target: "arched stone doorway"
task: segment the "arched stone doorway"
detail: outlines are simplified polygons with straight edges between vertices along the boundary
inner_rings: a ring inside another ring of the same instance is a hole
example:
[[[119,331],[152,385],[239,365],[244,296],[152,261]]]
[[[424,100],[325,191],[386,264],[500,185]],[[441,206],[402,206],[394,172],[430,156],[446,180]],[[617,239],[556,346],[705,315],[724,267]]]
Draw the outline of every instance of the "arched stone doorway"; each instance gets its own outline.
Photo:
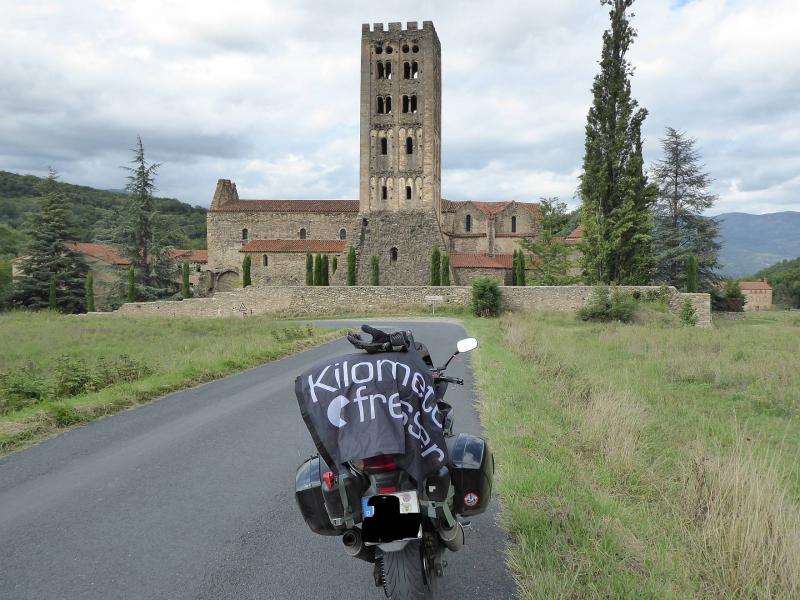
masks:
[[[214,292],[226,292],[241,288],[242,284],[241,279],[238,273],[234,271],[225,271],[217,276],[214,288]]]

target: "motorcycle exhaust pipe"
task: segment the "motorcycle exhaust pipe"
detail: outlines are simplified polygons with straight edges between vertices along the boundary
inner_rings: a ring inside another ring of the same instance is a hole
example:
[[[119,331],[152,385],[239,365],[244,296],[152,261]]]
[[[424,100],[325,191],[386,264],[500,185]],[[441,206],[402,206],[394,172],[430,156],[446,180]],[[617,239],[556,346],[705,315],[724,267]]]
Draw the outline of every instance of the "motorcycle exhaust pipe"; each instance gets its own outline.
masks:
[[[465,534],[463,528],[460,523],[457,522],[455,526],[451,528],[441,525],[439,526],[438,531],[441,541],[450,551],[455,552],[459,550],[465,543]]]
[[[348,556],[369,562],[375,562],[375,547],[364,545],[359,528],[351,528],[344,532],[342,539],[345,551]]]

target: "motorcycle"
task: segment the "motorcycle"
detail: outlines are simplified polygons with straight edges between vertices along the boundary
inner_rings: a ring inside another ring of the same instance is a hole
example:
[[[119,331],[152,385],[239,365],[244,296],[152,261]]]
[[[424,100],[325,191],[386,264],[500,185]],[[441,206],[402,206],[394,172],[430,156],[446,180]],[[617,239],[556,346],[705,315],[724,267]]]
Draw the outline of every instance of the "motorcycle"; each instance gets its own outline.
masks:
[[[352,365],[352,381],[348,381],[348,361],[335,362],[335,381],[340,384],[365,381],[368,364],[376,365],[377,381],[390,374],[398,380],[393,384],[401,387],[404,363],[401,357],[420,358],[432,383],[427,389],[414,377],[413,387],[419,400],[418,412],[412,416],[412,399],[407,402],[393,395],[356,396],[358,403],[361,421],[372,419],[381,419],[380,405],[413,435],[405,453],[387,454],[370,451],[364,456],[352,457],[338,465],[329,451],[349,421],[359,421],[352,391],[335,396],[321,413],[329,420],[322,425],[308,414],[321,402],[315,392],[337,388],[328,365],[310,375],[298,377],[296,388],[302,413],[319,453],[304,461],[297,470],[294,496],[305,522],[316,535],[340,536],[347,555],[373,564],[373,580],[391,600],[408,600],[433,597],[436,580],[444,575],[446,551],[457,552],[464,546],[466,518],[486,512],[491,499],[494,459],[486,440],[476,435],[453,433],[453,407],[444,400],[448,384],[463,385],[463,380],[444,374],[454,357],[477,348],[475,338],[460,339],[452,356],[440,368],[435,366],[425,345],[414,341],[412,332],[385,332],[365,325],[361,329],[372,337],[367,341],[358,333],[349,333],[348,340],[357,348],[378,357],[376,362]],[[442,466],[432,465],[419,480],[414,475],[420,465],[440,451]],[[435,446],[434,439],[443,439],[447,452]],[[322,431],[326,426],[334,432],[330,437]],[[368,436],[361,431],[358,443]],[[360,365],[362,379],[357,378]],[[435,409],[429,398],[435,399]],[[414,456],[422,448],[428,449]]]

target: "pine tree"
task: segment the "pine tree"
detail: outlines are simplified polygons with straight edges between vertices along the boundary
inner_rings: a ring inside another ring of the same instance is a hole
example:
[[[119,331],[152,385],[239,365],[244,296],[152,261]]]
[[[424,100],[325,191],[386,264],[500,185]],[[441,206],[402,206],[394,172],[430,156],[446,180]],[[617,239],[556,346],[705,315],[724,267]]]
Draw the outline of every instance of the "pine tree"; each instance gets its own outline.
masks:
[[[450,286],[450,264],[449,255],[443,252],[441,256],[440,281],[440,286]]]
[[[322,256],[318,253],[314,259],[314,286],[322,286]]]
[[[330,277],[329,272],[329,258],[326,253],[322,258],[322,286],[328,286]]]
[[[152,300],[171,296],[177,292],[179,287],[175,277],[177,269],[173,251],[175,244],[186,240],[169,221],[159,215],[154,206],[153,194],[156,189],[155,180],[160,163],[147,163],[141,138],[137,137],[136,146],[132,149],[133,157],[129,166],[122,167],[128,172],[126,188],[128,195],[126,203],[116,215],[107,240],[119,245],[122,253],[134,267],[134,275],[137,294],[144,300]]]
[[[191,297],[191,291],[189,279],[189,273],[190,269],[188,261],[183,261],[181,267],[182,284],[181,287],[181,295],[183,299],[187,299]]]
[[[248,287],[252,285],[251,271],[252,265],[252,260],[250,254],[246,254],[243,259],[242,268],[242,287]]]
[[[379,265],[379,260],[378,256],[373,255],[371,259],[371,286],[380,286]]]
[[[356,256],[354,247],[351,246],[348,251],[347,260],[347,286],[356,286]]]
[[[584,278],[591,283],[645,284],[650,281],[653,267],[651,206],[655,198],[655,187],[649,184],[643,170],[641,127],[648,113],[631,96],[630,78],[634,69],[625,57],[636,35],[626,13],[635,0],[601,0],[601,4],[610,6],[611,28],[604,32],[600,72],[595,78],[592,89],[593,102],[587,117],[585,148],[580,188],[582,202],[581,219],[583,238],[581,245]]]
[[[21,276],[14,281],[13,304],[35,309],[54,308],[67,313],[83,312],[85,308],[85,280],[88,268],[81,255],[69,246],[67,240],[74,239],[66,199],[56,186],[57,174],[51,169],[41,188],[42,197],[38,213],[34,216],[30,230],[30,242],[27,249],[28,256],[20,262]],[[56,307],[51,305],[55,297]]]
[[[54,311],[58,309],[57,302],[57,283],[56,276],[52,274],[50,282],[49,289],[48,310]]]
[[[135,270],[133,265],[131,264],[128,269],[127,274],[127,295],[126,293],[127,302],[135,302]]]
[[[693,254],[690,254],[687,259],[686,286],[686,291],[689,293],[697,293],[699,288],[699,264],[697,256]]]
[[[556,197],[540,198],[539,206],[540,214],[538,233],[536,238],[525,238],[520,241],[520,245],[531,255],[530,265],[532,274],[531,282],[535,285],[569,285],[575,283],[576,278],[569,273],[573,265],[570,259],[570,249],[564,241],[563,236],[570,228],[570,216],[567,210],[567,206]],[[514,285],[526,285],[526,261],[524,252],[520,250],[520,263],[518,267],[517,279],[521,282]]]
[[[89,271],[86,278],[86,293],[85,304],[86,312],[95,312],[94,286],[93,281],[93,275],[91,271]]]
[[[440,251],[438,246],[434,246],[431,254],[430,265],[430,286],[439,286],[441,282],[440,277]]]
[[[314,286],[314,270],[313,257],[311,253],[307,251],[306,256],[306,271],[305,282],[307,286]]]
[[[696,140],[669,126],[661,142],[664,156],[652,166],[652,177],[659,191],[654,211],[655,219],[654,249],[656,256],[655,280],[679,287],[688,287],[686,266],[689,255],[695,255],[698,263],[698,289],[710,290],[718,284],[719,253],[721,246],[718,240],[720,226],[714,219],[705,217],[701,214],[713,206],[718,196],[708,192],[712,180],[700,162],[700,153],[695,149]]]

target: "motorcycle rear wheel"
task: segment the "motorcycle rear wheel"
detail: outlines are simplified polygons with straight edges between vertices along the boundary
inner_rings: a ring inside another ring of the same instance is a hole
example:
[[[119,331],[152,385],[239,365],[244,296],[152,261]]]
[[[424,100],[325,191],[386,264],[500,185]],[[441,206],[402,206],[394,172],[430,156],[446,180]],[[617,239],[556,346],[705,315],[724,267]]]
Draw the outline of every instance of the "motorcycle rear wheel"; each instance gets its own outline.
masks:
[[[389,600],[420,600],[432,598],[432,589],[426,582],[419,540],[412,540],[402,550],[394,552],[384,552],[381,557],[384,592]]]

